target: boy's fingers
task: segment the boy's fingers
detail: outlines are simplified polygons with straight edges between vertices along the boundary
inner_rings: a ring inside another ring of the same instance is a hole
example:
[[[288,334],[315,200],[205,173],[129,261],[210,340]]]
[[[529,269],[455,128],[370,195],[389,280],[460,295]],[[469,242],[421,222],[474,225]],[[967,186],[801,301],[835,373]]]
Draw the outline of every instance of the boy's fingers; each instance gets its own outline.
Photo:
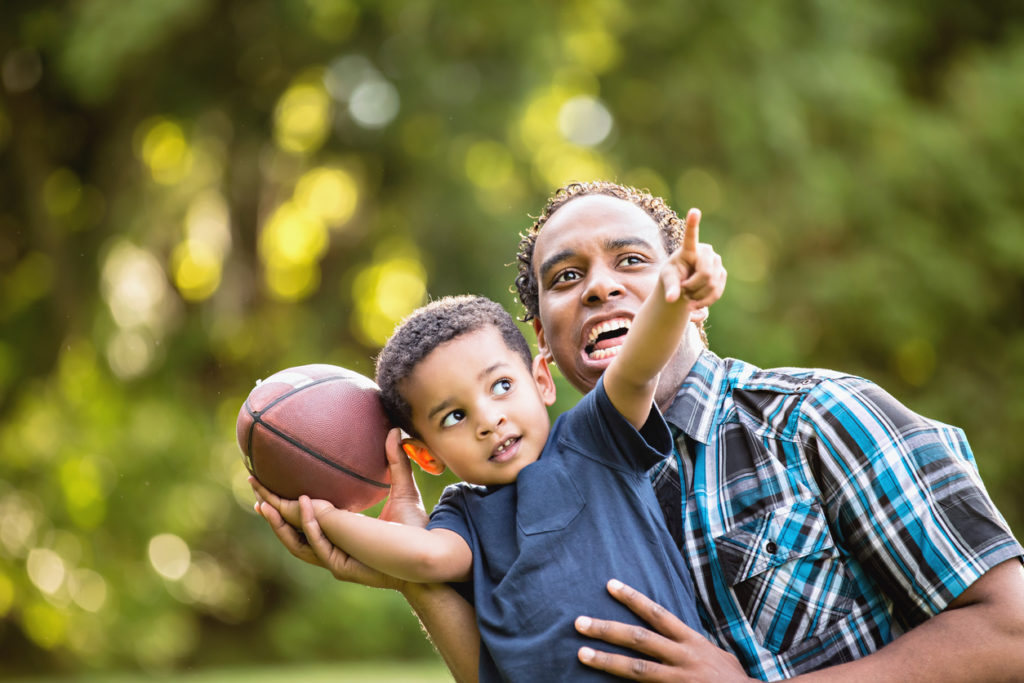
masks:
[[[701,211],[696,208],[691,208],[686,216],[685,223],[685,231],[683,243],[683,250],[688,262],[692,262],[697,258],[699,239],[699,224],[701,217]]]

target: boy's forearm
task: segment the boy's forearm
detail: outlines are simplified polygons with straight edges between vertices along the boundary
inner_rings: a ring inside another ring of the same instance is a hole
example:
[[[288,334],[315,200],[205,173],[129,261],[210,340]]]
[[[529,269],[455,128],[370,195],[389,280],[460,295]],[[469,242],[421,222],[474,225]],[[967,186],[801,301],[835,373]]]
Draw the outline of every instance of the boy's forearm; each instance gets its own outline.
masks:
[[[605,387],[614,406],[636,426],[642,425],[649,413],[660,373],[677,351],[689,320],[690,303],[685,295],[673,302],[667,302],[663,285],[659,282],[654,291],[640,308],[626,337],[623,347],[605,375]]]
[[[436,548],[436,540],[431,532],[426,529],[378,519],[364,515],[343,510],[333,510],[317,517],[320,527],[331,542],[363,563],[386,574],[408,581],[415,582],[449,580],[449,577],[437,576],[436,562],[425,562],[423,558],[433,558]]]

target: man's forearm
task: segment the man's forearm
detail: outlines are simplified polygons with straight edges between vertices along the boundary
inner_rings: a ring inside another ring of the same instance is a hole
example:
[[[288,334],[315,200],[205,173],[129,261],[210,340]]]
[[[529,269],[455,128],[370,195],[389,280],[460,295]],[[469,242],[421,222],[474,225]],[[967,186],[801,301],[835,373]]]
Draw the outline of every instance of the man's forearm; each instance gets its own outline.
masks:
[[[445,584],[425,584],[409,583],[401,592],[419,619],[430,640],[441,655],[456,681],[460,683],[472,683],[478,680],[480,638],[473,607],[449,586]]]
[[[852,662],[797,677],[801,681],[987,681],[1020,680],[1024,677],[1024,570],[1018,560],[1010,560],[993,568],[979,579],[945,610],[901,636],[874,654]]]

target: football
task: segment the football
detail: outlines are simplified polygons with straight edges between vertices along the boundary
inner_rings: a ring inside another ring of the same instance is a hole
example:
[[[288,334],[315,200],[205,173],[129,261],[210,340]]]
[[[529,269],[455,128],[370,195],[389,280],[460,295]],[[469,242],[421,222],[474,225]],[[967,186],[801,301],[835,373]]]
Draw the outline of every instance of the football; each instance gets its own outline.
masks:
[[[372,380],[354,371],[328,364],[312,364],[285,369],[257,382],[239,411],[236,427],[236,435],[247,470],[267,488],[283,498],[296,499],[301,495],[327,500],[337,507],[360,512],[383,500],[390,491],[390,479],[385,452],[385,440],[391,425],[381,404],[378,387]]]

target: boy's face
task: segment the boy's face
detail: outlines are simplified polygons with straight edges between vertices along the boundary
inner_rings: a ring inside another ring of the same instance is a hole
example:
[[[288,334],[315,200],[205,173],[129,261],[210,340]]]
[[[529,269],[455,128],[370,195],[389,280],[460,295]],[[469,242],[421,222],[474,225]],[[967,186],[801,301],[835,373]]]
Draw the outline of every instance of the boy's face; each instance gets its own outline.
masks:
[[[520,355],[509,349],[496,328],[488,326],[439,345],[425,357],[398,387],[412,410],[412,422],[428,451],[462,480],[481,485],[512,483],[522,468],[538,459],[548,436],[550,424],[546,406],[554,402],[554,389],[545,365],[535,362],[532,370]]]

